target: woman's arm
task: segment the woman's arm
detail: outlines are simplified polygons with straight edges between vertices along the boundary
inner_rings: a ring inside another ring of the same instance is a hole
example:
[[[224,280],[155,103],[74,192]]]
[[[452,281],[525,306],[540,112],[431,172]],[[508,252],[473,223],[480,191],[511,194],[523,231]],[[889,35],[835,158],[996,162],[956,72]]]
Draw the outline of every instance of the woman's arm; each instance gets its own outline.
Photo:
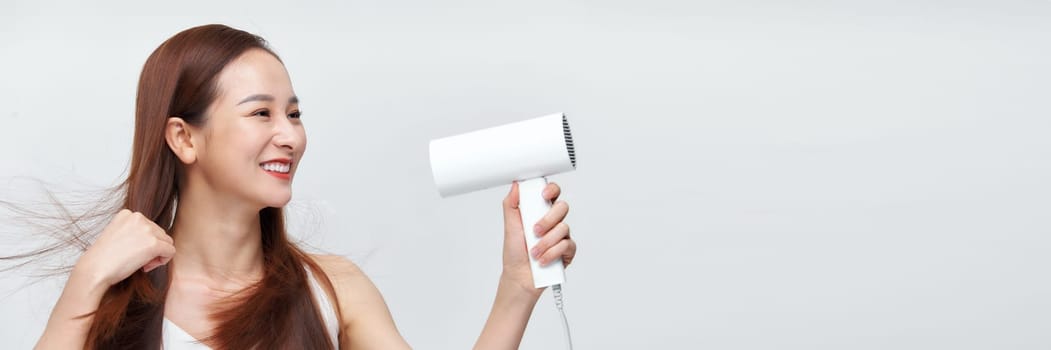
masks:
[[[86,275],[80,271],[74,271],[67,282],[59,299],[52,312],[44,332],[34,349],[83,349],[94,317],[89,315],[96,310],[108,286],[98,281],[92,281],[91,277]]]
[[[352,262],[343,257],[327,255],[312,256],[329,277],[335,290],[342,318],[340,344],[340,349],[406,349],[410,348],[396,328],[394,321],[380,292],[364,273]],[[475,346],[476,349],[517,349],[535,304],[542,290],[533,288],[524,289],[512,279],[501,277],[496,296],[489,318]]]
[[[474,349],[517,349],[520,343],[533,309],[543,289],[534,288],[521,218],[518,207],[518,186],[515,182],[503,202],[505,225],[503,270],[491,312]],[[397,330],[389,310],[378,290],[368,278],[355,264],[343,257],[314,255],[313,257],[333,283],[342,318],[340,349],[406,349],[410,348]],[[568,212],[568,205],[563,201],[557,201],[562,189],[556,184],[550,182],[542,195],[545,199],[554,202],[551,209],[539,223],[530,223],[530,233],[542,236],[533,253],[543,265],[560,258],[567,267],[572,261],[576,252],[576,244],[569,236],[569,228],[563,221]]]
[[[517,349],[520,343],[527,324],[540,294],[535,292],[524,290],[515,283],[504,277],[501,277],[495,300],[488,319],[474,348],[479,349]]]
[[[561,258],[565,267],[572,262],[576,252],[576,244],[569,236],[569,227],[563,221],[568,212],[568,203],[558,200],[561,193],[560,187],[554,183],[549,183],[542,194],[544,199],[554,203],[548,213],[537,223],[523,223],[518,206],[519,202],[518,182],[512,184],[511,189],[503,202],[505,229],[503,256],[503,271],[491,313],[476,344],[474,349],[517,349],[520,343],[527,324],[536,303],[543,290],[534,287],[528,254],[534,255],[542,266]],[[524,234],[533,234],[541,237],[533,252],[527,252]],[[523,229],[523,225],[530,227],[528,231]]]

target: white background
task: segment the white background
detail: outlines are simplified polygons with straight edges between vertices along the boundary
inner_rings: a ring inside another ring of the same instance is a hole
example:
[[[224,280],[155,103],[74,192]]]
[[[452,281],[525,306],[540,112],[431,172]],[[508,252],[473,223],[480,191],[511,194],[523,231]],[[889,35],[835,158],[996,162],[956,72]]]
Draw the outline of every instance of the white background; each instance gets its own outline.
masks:
[[[0,155],[1,196],[23,190],[10,177],[29,176],[76,191],[111,185],[120,180],[130,155],[135,85],[144,60],[157,45],[180,30],[206,23],[225,23],[266,37],[287,65],[302,106],[310,144],[296,180],[289,212],[293,230],[310,245],[357,260],[380,288],[404,337],[420,349],[463,349],[473,345],[489,311],[500,269],[503,187],[441,200],[431,182],[426,149],[430,139],[558,112],[568,114],[578,149],[579,170],[550,178],[563,186],[580,255],[567,272],[566,307],[577,349],[1046,349],[1051,347],[1051,183],[1051,3],[1044,1],[441,1],[356,1],[332,3],[182,1],[88,4],[17,0],[0,2]],[[0,336],[4,348],[30,348],[41,332],[63,282],[59,277],[30,285],[22,270],[3,274],[0,284]],[[525,349],[560,349],[563,333],[549,293],[539,301],[521,347]],[[0,253],[18,253],[10,243]]]

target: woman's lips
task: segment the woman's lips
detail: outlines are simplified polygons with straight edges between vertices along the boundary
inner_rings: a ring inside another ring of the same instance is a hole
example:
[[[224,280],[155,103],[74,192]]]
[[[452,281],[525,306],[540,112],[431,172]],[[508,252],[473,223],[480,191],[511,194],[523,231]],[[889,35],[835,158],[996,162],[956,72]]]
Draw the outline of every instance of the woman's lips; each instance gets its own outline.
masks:
[[[290,178],[290,174],[288,173],[283,173],[270,171],[264,170],[266,173],[277,178],[285,180],[289,180]]]
[[[285,180],[289,180],[291,171],[291,159],[285,158],[277,158],[261,163],[260,166],[263,171],[275,177]]]

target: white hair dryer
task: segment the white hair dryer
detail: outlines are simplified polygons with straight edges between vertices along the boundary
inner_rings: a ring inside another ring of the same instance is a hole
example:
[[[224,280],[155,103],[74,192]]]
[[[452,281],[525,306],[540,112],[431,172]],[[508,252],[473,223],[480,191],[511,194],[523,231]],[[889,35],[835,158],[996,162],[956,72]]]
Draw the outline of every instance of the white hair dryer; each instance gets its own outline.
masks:
[[[519,207],[528,249],[532,249],[541,238],[532,233],[532,228],[550,209],[551,205],[541,194],[547,183],[545,176],[575,170],[576,160],[573,143],[567,119],[562,112],[551,115],[434,140],[430,142],[430,161],[434,181],[442,198],[518,181],[520,200]],[[533,256],[529,254],[531,269],[535,287],[539,288],[562,284],[565,278],[562,260],[558,259],[542,267]]]

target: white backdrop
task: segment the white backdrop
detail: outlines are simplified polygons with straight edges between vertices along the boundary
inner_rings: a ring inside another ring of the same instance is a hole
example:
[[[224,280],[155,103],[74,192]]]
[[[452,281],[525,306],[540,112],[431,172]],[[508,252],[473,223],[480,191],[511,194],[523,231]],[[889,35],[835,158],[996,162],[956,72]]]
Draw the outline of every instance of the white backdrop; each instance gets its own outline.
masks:
[[[135,84],[144,59],[161,42],[185,27],[220,22],[265,36],[285,61],[302,104],[310,144],[298,175],[290,215],[293,230],[313,246],[357,260],[383,292],[402,334],[418,349],[462,349],[473,344],[489,311],[500,267],[502,187],[440,200],[430,178],[426,146],[430,139],[562,111],[569,115],[578,149],[579,170],[551,178],[562,185],[580,255],[567,272],[566,305],[577,349],[1046,349],[1051,347],[1051,254],[1051,117],[1051,3],[1044,1],[516,1],[357,1],[330,3],[184,1],[163,3],[130,1],[95,4],[15,0],[0,3],[0,177],[29,176],[76,190],[114,184],[124,172],[130,152]],[[41,332],[61,286],[61,277],[32,284],[17,271],[0,279],[0,336],[4,348],[30,348]],[[563,333],[549,293],[537,306],[521,347],[525,349],[561,349]],[[5,178],[0,195],[20,190]],[[19,248],[7,243],[0,254],[16,253]]]

